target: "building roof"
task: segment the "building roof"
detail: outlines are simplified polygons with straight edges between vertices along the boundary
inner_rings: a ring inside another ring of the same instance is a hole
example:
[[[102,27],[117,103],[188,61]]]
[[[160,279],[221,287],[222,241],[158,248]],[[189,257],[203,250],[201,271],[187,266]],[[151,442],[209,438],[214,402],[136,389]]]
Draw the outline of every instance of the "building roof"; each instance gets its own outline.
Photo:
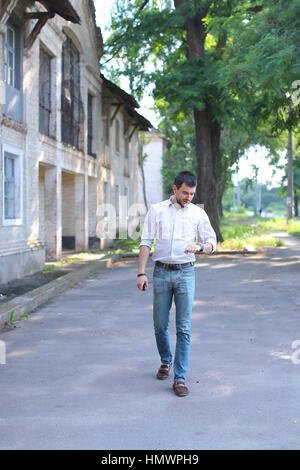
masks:
[[[130,107],[137,108],[139,107],[139,105],[133,96],[129,94],[123,90],[115,84],[106,78],[105,78],[103,74],[100,73],[100,76],[103,81],[103,83],[113,95],[118,97],[122,104],[126,104],[130,106]]]
[[[56,13],[65,19],[74,23],[80,23],[80,18],[76,11],[74,9],[71,4],[68,0],[36,0],[38,1],[50,12]]]
[[[133,119],[133,124],[137,124],[140,131],[141,130],[146,131],[153,127],[151,123],[151,122],[134,110],[131,116]]]
[[[35,0],[40,3],[51,13],[60,15],[63,18],[74,23],[80,23],[81,19],[71,4],[71,2],[67,0]],[[95,32],[98,45],[97,52],[100,60],[103,54],[103,40],[101,30],[96,23],[96,19],[95,8],[93,0],[88,0],[87,5],[91,12],[95,28]]]
[[[124,105],[127,113],[131,119],[133,125],[138,127],[140,131],[141,130],[147,130],[153,127],[150,121],[145,118],[136,111],[135,108],[139,108],[139,105],[133,96],[129,94],[123,90],[115,84],[106,78],[105,78],[103,74],[99,74],[102,80],[104,85],[115,98],[117,98],[117,102],[113,104]]]

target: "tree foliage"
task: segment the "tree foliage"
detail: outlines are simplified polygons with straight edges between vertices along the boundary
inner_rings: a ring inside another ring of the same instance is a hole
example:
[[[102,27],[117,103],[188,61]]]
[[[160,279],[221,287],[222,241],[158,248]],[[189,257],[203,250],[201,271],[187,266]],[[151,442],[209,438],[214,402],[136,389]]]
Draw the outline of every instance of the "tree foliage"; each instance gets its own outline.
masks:
[[[220,240],[218,216],[220,209],[220,200],[227,182],[230,167],[250,145],[259,144],[268,148],[273,155],[285,146],[286,130],[296,130],[299,122],[300,106],[296,105],[288,112],[293,83],[300,78],[300,2],[296,0],[263,0],[259,2],[246,0],[187,0],[159,1],[134,0],[129,2],[118,0],[115,5],[112,21],[112,33],[107,45],[107,52],[119,61],[114,73],[126,75],[133,93],[140,98],[152,85],[155,100],[162,117],[161,127],[171,141],[165,167],[167,173],[171,171],[170,156],[174,157],[174,166],[181,161],[184,166],[196,164],[201,190],[198,195],[204,199]],[[182,128],[188,133],[180,139]],[[192,122],[195,130],[190,132]]]

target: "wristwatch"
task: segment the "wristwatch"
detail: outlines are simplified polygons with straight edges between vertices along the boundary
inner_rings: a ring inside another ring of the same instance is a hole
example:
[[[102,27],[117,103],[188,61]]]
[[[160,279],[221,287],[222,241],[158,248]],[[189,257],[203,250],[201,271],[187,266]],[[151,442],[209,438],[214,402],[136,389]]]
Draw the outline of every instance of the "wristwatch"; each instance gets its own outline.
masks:
[[[201,243],[199,244],[200,248],[199,252],[203,252],[204,250],[204,245],[205,244]]]

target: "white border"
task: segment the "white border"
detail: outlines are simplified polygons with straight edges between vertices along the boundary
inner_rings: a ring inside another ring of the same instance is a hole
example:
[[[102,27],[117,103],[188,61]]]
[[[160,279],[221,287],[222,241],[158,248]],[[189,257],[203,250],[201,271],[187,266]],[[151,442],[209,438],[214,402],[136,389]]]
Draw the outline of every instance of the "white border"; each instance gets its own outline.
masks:
[[[2,176],[2,186],[3,202],[2,221],[4,226],[19,226],[23,224],[23,151],[20,149],[4,144],[3,143],[2,150],[2,169],[3,167]],[[5,216],[4,192],[5,188],[4,187],[4,162],[5,152],[8,152],[19,157],[20,165],[20,182],[19,180],[20,186],[20,217],[15,219],[6,219]]]

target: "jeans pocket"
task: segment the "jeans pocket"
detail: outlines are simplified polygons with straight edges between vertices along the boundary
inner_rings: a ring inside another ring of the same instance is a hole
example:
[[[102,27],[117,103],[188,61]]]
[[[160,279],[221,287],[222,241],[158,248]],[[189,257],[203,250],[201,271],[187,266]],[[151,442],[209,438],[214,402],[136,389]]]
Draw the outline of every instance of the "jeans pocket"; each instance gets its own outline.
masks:
[[[163,271],[163,268],[159,267],[160,266],[155,266],[153,274],[153,276],[157,276],[162,275]]]
[[[194,266],[190,266],[183,268],[181,271],[183,276],[186,277],[194,277],[195,273],[194,268]]]

